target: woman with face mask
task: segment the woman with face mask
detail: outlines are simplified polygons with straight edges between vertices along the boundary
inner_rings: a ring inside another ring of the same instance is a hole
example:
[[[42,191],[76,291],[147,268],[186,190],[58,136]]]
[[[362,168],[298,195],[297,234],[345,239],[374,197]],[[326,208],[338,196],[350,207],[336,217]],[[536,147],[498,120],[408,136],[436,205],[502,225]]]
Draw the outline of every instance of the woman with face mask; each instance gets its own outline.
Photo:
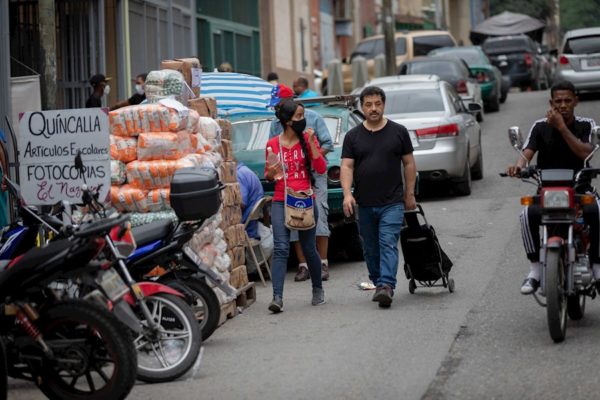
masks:
[[[129,99],[122,101],[110,108],[113,110],[131,105],[135,105],[140,104],[146,99],[145,92],[145,84],[147,73],[143,73],[138,75],[135,80],[135,92]]]
[[[274,249],[272,269],[273,299],[269,306],[270,311],[277,313],[283,311],[283,289],[290,247],[290,230],[286,227],[284,206],[285,192],[285,185],[297,192],[305,191],[311,189],[313,184],[312,169],[321,174],[326,171],[326,162],[320,151],[317,139],[312,129],[305,130],[306,124],[303,105],[288,99],[275,106],[276,116],[284,129],[283,133],[269,140],[267,144],[267,161],[265,169],[265,176],[268,181],[275,181],[275,191],[273,197],[271,216],[274,240]],[[321,272],[321,261],[316,246],[316,227],[311,229],[298,231],[300,242],[307,260],[308,267],[312,283],[312,305],[317,306],[325,303],[324,291],[322,287]],[[273,163],[274,154],[278,157],[279,162]],[[316,221],[318,208],[314,207]],[[285,178],[281,175],[285,172]]]

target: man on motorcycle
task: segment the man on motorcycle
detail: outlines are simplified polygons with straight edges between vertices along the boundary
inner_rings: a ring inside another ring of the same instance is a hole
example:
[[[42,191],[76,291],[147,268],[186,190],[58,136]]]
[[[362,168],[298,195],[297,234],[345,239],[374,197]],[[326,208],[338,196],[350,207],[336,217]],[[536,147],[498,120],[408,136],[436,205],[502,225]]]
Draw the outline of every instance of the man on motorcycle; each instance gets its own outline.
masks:
[[[584,161],[593,149],[591,142],[591,133],[596,124],[593,119],[575,116],[574,111],[578,101],[574,85],[567,81],[561,81],[552,86],[551,91],[550,107],[545,118],[536,121],[531,128],[523,146],[522,153],[527,160],[518,158],[516,165],[512,165],[507,168],[507,174],[512,177],[519,176],[521,168],[525,167],[537,152],[537,168],[542,169],[569,169],[578,171],[584,167]],[[540,282],[541,265],[539,261],[540,245],[540,238],[539,229],[541,222],[541,208],[537,205],[525,207],[521,214],[520,219],[523,241],[527,256],[531,263],[530,273],[523,283],[520,292],[525,295],[534,293],[539,286]],[[598,203],[584,207],[583,216],[585,223],[589,226],[590,240],[589,257],[593,267],[594,278],[600,282],[600,267],[599,210]]]

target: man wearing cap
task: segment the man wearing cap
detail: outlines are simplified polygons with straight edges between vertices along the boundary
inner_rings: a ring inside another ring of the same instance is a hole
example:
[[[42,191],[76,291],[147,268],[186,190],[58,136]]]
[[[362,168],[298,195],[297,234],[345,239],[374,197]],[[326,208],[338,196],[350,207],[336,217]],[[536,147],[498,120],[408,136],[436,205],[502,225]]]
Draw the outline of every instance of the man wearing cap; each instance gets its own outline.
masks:
[[[328,240],[330,233],[328,222],[328,212],[327,173],[323,174],[319,174],[313,171],[315,179],[315,193],[318,210],[318,218],[316,230],[316,235],[317,249],[322,260],[322,280],[329,280],[328,261]],[[306,124],[306,129],[311,128],[315,131],[323,156],[333,150],[333,142],[329,131],[322,117],[315,111],[305,108],[304,113]],[[299,270],[295,277],[295,281],[303,281],[309,278],[308,267],[299,240],[297,231],[292,231],[290,237],[290,241],[295,243],[295,248],[299,263]],[[294,93],[291,88],[282,84],[278,84],[272,89],[269,107],[274,107],[282,101],[294,97]],[[270,134],[270,138],[274,137],[282,133],[283,129],[278,119],[274,119],[271,124]]]
[[[102,74],[96,74],[90,78],[90,83],[93,89],[93,92],[87,100],[86,103],[86,108],[102,107],[102,96],[110,94],[110,86],[108,85],[108,81],[111,78],[107,78]]]

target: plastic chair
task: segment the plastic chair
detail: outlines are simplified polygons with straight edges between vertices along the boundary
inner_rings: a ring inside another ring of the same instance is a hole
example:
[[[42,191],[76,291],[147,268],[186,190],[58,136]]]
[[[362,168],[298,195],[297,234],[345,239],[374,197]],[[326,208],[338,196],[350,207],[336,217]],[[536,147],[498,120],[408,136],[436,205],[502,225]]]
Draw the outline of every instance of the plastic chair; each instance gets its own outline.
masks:
[[[266,284],[261,268],[264,265],[268,273],[270,279],[272,279],[271,271],[271,267],[267,258],[262,248],[260,240],[250,238],[246,230],[245,233],[247,248],[251,256],[263,285],[266,286]],[[273,199],[269,196],[261,198],[259,201],[258,200],[252,209],[244,225],[245,230],[251,221],[257,220],[262,217],[264,206]],[[257,256],[257,251],[261,257],[260,262],[257,257]]]

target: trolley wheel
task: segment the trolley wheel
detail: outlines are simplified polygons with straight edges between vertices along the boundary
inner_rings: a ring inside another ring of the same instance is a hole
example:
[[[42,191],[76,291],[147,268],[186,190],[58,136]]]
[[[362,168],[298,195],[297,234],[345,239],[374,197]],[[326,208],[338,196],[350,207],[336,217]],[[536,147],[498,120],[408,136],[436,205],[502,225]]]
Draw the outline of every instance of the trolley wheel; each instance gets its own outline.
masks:
[[[416,284],[414,280],[412,278],[409,282],[409,293],[413,295],[416,289]]]
[[[454,279],[450,278],[448,280],[448,289],[450,293],[453,293],[455,290],[455,284]]]

